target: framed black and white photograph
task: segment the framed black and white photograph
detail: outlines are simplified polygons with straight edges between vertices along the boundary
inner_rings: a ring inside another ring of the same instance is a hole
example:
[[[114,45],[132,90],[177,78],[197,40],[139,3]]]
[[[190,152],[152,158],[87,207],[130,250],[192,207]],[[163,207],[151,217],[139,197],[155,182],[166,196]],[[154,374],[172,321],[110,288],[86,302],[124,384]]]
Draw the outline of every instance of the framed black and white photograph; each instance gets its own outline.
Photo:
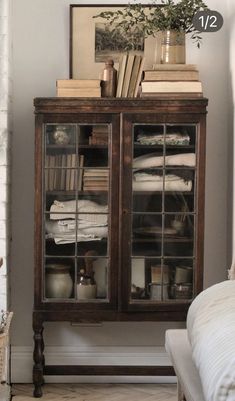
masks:
[[[119,61],[121,55],[125,52],[128,45],[128,39],[115,25],[115,24],[111,26],[106,23],[95,23],[95,62],[104,62],[108,58],[112,58],[115,62]],[[144,51],[144,37],[143,33],[137,37],[137,42],[132,50],[137,54],[143,55]]]
[[[115,24],[111,25],[107,23],[102,17],[93,18],[102,12],[109,11],[120,10],[124,9],[125,4],[121,5],[70,5],[70,78],[77,79],[98,79],[102,70],[105,61],[109,58],[113,59],[115,63],[115,68],[118,68],[118,63],[121,56],[126,50],[128,40],[122,32],[115,28]],[[140,33],[137,41],[135,31],[135,39],[136,43],[133,51],[137,54],[145,55],[145,68],[151,68],[154,61],[154,56],[156,44],[156,38],[150,37],[146,39]]]

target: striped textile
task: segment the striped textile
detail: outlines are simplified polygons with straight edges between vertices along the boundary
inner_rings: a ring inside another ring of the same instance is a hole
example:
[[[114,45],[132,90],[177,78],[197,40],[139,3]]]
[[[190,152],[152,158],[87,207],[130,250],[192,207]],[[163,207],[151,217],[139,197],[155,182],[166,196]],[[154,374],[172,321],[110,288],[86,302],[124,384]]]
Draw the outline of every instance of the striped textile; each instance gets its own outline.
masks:
[[[187,325],[188,335],[192,348],[193,358],[199,372],[206,401],[235,401],[235,281],[225,281],[215,285],[202,292],[193,302],[189,310],[187,318]]]

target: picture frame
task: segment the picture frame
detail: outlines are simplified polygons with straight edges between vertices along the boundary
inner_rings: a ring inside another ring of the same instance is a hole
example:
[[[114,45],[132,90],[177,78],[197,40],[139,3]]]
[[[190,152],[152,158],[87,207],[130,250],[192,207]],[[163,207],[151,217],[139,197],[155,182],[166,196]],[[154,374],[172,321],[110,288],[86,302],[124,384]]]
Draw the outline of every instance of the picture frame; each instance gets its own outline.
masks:
[[[128,4],[112,4],[100,5],[90,4],[86,5],[70,4],[70,61],[69,66],[71,79],[99,79],[101,72],[104,67],[104,58],[96,61],[95,44],[95,39],[97,30],[97,26],[105,25],[105,20],[101,18],[93,18],[93,16],[97,15],[104,11],[114,11],[118,9],[122,9]],[[151,69],[154,62],[157,62],[155,51],[157,47],[157,40],[153,37],[144,38],[144,50],[145,62],[144,69]],[[113,58],[115,62],[114,66],[117,70],[119,65],[117,52],[106,53],[107,58]],[[120,57],[122,53],[120,50]]]

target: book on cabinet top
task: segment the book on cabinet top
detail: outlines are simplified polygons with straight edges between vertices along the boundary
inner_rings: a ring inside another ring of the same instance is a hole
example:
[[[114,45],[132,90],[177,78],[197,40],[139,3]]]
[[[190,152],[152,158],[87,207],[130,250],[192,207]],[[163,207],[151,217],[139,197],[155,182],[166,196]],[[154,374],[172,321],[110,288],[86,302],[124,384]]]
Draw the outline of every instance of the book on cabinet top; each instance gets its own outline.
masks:
[[[143,81],[141,84],[143,94],[145,92],[153,93],[151,92],[157,92],[155,93],[162,92],[164,93],[169,92],[186,92],[202,93],[202,85],[200,81]]]
[[[141,57],[140,55],[136,55],[134,60],[133,67],[130,79],[127,96],[130,97],[134,97],[135,88],[139,71],[141,61]]]
[[[99,88],[101,85],[101,80],[99,79],[59,79],[61,80],[57,80],[56,83],[57,88]]]
[[[60,97],[101,97],[101,88],[97,87],[97,88],[59,88],[57,86],[57,96]]]
[[[140,95],[141,98],[165,98],[184,99],[188,99],[201,98],[203,97],[203,93],[201,92],[142,92]]]
[[[127,97],[128,93],[128,90],[130,82],[132,72],[135,56],[134,54],[129,54],[127,60],[126,68],[124,78],[122,90],[121,96],[123,97]]]
[[[169,71],[167,70],[174,71],[196,71],[198,70],[197,65],[193,64],[153,64],[153,70],[158,70]]]
[[[134,97],[137,97],[139,88],[140,86],[143,70],[144,65],[145,61],[145,57],[143,55],[140,62],[140,64],[139,69],[136,81],[134,93]]]
[[[122,93],[122,89],[124,80],[125,70],[126,70],[127,54],[123,54],[123,55],[120,61],[119,66],[118,81],[116,93],[116,97],[121,97]]]
[[[151,81],[198,81],[199,79],[199,72],[195,70],[196,71],[187,71],[179,70],[181,71],[173,70],[147,70],[145,71],[144,72],[144,80]]]

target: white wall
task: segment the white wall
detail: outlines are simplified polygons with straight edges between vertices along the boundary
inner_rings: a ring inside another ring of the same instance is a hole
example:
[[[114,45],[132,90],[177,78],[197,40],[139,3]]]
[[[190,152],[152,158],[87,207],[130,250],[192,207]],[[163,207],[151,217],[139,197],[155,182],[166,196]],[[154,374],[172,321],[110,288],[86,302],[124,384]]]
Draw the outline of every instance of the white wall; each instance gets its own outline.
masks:
[[[33,98],[41,96],[55,96],[55,79],[68,77],[69,65],[69,8],[70,0],[22,0],[13,2],[13,45],[14,113],[12,214],[13,222],[12,257],[12,306],[15,314],[12,333],[13,355],[13,381],[26,381],[31,379],[31,356],[32,336],[31,321],[33,302],[33,250],[34,164],[34,131]],[[227,15],[225,5],[221,0],[207,0],[208,6],[221,12],[224,16],[225,24],[222,30],[215,34],[205,34],[201,51],[188,42],[188,53],[187,62],[198,64],[205,95],[209,100],[207,148],[205,258],[205,287],[225,279],[231,256],[227,254],[227,221],[228,217],[227,198],[231,193],[231,188],[227,187],[228,164],[229,154],[228,141],[230,136],[227,111],[228,101],[228,48]],[[135,354],[146,352],[145,358],[148,362],[148,351],[157,346],[163,347],[165,329],[169,327],[180,327],[178,323],[106,323],[98,327],[72,327],[68,324],[55,324],[47,324],[46,333],[46,345],[50,346],[81,347],[81,351],[87,351],[87,345],[92,346],[94,352],[99,352],[102,359],[102,353],[106,348],[115,362],[115,352],[123,350],[134,350]],[[161,357],[156,355],[156,362],[161,363]],[[100,4],[100,0],[92,3]],[[80,0],[73,3],[81,4]],[[116,350],[112,355],[113,346]],[[19,375],[24,371],[24,377]]]
[[[229,19],[230,37],[229,45],[230,51],[229,74],[230,86],[231,90],[230,91],[231,104],[230,111],[231,128],[233,129],[233,137],[230,142],[231,146],[233,149],[233,159],[230,164],[231,168],[231,171],[235,172],[235,111],[235,49],[234,45],[235,41],[235,4],[233,0],[227,0],[228,2]],[[230,234],[232,238],[232,267],[235,272],[235,212],[233,209],[233,219],[231,219],[230,230]],[[231,184],[233,184],[233,196],[231,196],[231,203],[235,204],[234,203],[235,197],[235,173],[231,179]]]

